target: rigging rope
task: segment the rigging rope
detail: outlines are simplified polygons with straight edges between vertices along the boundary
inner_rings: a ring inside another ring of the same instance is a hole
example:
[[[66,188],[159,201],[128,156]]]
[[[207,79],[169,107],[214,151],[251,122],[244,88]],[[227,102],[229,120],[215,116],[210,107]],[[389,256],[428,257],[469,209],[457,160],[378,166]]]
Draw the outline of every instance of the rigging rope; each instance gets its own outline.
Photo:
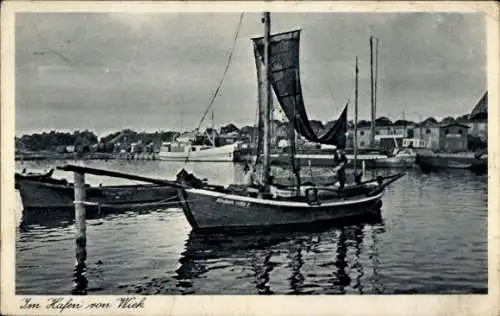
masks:
[[[232,58],[241,27],[244,14],[242,11],[239,19],[232,46],[230,51],[228,57],[227,63],[223,72],[222,77],[216,89],[210,99],[209,104],[202,117],[196,129],[198,131],[206,117],[213,105],[215,100],[218,95],[223,83],[227,73],[231,64]],[[184,162],[185,163],[189,162],[189,157],[192,150],[189,150]],[[215,138],[213,144],[215,147]]]
[[[200,128],[208,113],[213,105],[216,98],[222,86],[223,82],[231,64],[233,55],[237,40],[238,39],[241,28],[241,27],[244,14],[243,11],[240,16],[239,20],[233,41],[233,42],[228,58],[226,66],[222,75],[222,77],[216,89],[211,97],[209,101],[209,104],[202,117],[198,125],[198,129]]]

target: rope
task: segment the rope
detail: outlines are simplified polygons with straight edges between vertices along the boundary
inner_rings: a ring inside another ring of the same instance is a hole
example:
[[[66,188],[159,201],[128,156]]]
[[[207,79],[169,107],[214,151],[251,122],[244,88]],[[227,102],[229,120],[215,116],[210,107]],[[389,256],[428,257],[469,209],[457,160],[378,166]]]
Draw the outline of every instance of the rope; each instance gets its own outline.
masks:
[[[211,98],[210,97],[209,105],[205,111],[199,124],[198,127],[199,128],[205,119],[213,104],[216,98],[217,97],[226,75],[230,67],[232,60],[232,58],[241,27],[244,14],[245,13],[241,13],[233,41],[233,43],[230,52],[228,56],[228,60],[221,79],[219,82],[219,84],[216,89]]]
[[[199,130],[202,124],[213,105],[215,100],[218,95],[231,64],[233,55],[238,37],[240,32],[244,13],[242,12],[239,19],[236,31],[234,37],[232,46],[229,53],[227,63],[224,70],[221,78],[217,87],[215,91],[212,95],[209,101],[209,104],[202,117],[198,125],[196,130]],[[189,151],[185,161],[186,164],[188,162],[189,156],[191,151]]]

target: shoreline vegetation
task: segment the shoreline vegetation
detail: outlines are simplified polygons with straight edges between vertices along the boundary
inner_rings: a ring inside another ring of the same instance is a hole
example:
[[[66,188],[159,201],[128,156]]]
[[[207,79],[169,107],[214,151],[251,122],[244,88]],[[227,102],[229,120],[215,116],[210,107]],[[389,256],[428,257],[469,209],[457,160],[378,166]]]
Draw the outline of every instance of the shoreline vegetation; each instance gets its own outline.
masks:
[[[55,131],[27,134],[15,138],[15,160],[88,160],[99,159],[154,160],[158,159],[157,155],[163,142],[170,142],[180,135],[187,133],[173,130],[150,132],[138,132],[131,129],[124,129],[99,138],[94,132],[89,130],[68,132]],[[454,123],[471,123],[466,114],[456,118],[447,117],[438,122],[435,118],[430,117],[419,123],[405,120],[397,120],[393,122],[384,116],[375,120],[376,129],[381,128],[403,127],[411,129],[426,127],[427,124],[440,125]],[[236,139],[251,143],[256,133],[256,126],[244,126],[239,128],[232,123],[221,127],[217,130],[209,128],[199,132],[222,135],[231,135]],[[280,136],[287,137],[288,124],[275,120],[272,124],[272,128],[276,136],[275,142],[279,142]],[[335,121],[328,122],[324,124],[320,121],[312,120],[313,129],[319,133],[329,128]],[[358,129],[370,128],[370,121],[362,120],[358,122]],[[474,135],[469,135],[469,142],[485,141],[476,140]],[[348,124],[348,130],[352,130],[353,123],[351,120]]]

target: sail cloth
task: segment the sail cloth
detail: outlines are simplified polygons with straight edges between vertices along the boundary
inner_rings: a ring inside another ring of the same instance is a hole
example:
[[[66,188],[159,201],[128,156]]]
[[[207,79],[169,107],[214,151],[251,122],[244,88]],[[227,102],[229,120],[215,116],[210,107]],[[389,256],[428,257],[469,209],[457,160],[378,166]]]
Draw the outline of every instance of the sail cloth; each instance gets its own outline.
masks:
[[[296,131],[298,133],[309,141],[324,144],[333,145],[344,148],[347,129],[347,105],[338,120],[331,129],[321,136],[316,135],[311,125],[306,112],[301,89],[299,60],[300,29],[293,31],[276,34],[270,36],[270,53],[269,58],[270,70],[270,76],[269,81],[284,112],[288,120],[293,123]],[[253,39],[255,59],[257,66],[257,74],[260,87],[260,81],[263,77],[264,51],[264,41],[263,37]]]
[[[320,143],[327,144],[332,144],[339,148],[345,148],[346,146],[347,119],[348,104],[347,103],[339,118],[331,128],[323,135],[319,139]]]

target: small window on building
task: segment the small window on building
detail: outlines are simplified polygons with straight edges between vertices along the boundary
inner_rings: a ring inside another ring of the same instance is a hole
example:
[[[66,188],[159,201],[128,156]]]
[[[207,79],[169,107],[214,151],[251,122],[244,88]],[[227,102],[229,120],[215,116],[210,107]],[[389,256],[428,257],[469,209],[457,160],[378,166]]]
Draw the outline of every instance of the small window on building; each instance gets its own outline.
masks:
[[[361,141],[360,144],[361,147],[365,146],[365,142],[363,141]]]
[[[376,131],[375,134],[376,135],[380,135],[380,131]]]
[[[364,131],[360,131],[360,135],[363,136],[364,135]]]
[[[463,130],[461,129],[459,129],[458,133],[461,134],[463,134]]]
[[[426,134],[430,134],[431,132],[431,130],[430,129],[426,129]]]
[[[446,129],[445,132],[445,134],[449,134],[449,129]]]

